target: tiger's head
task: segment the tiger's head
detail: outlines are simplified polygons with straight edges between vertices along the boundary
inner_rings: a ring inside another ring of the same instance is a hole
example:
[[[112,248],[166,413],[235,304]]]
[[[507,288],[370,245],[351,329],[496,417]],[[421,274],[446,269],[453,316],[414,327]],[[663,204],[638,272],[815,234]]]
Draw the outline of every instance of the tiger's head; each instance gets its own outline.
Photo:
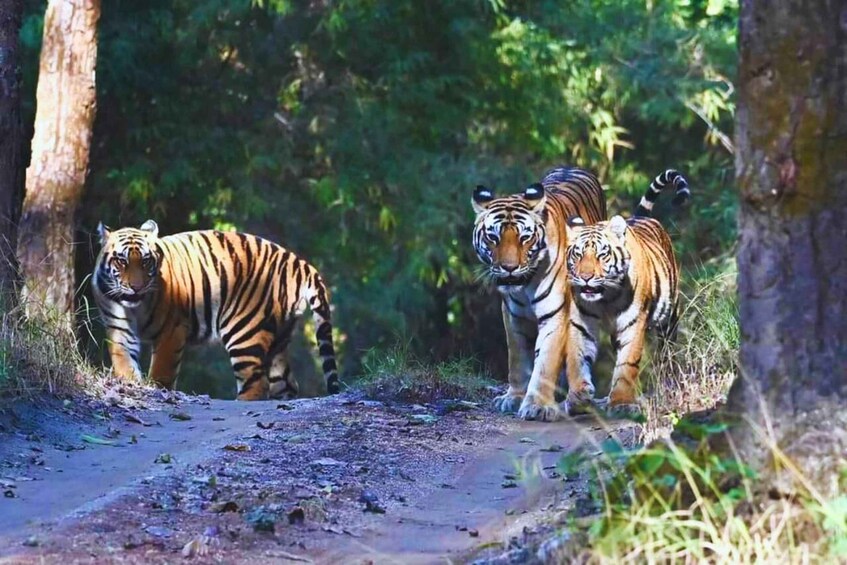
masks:
[[[135,307],[148,295],[155,290],[160,266],[161,257],[155,245],[158,235],[158,225],[152,220],[148,220],[138,228],[124,228],[112,231],[100,222],[98,230],[102,247],[95,269],[94,283],[102,294],[114,301],[119,302],[125,307]]]
[[[627,277],[631,258],[625,244],[628,226],[626,221],[622,216],[616,215],[608,221],[587,226],[580,217],[569,218],[567,230],[568,239],[567,256],[567,266],[570,283],[576,297],[586,302],[595,302],[609,298],[621,289]]]
[[[480,185],[474,192],[472,202],[476,217],[473,236],[474,248],[481,262],[487,266],[489,274],[499,286],[525,285],[533,276],[546,248],[545,211],[546,198],[544,187],[539,183],[530,184],[521,194],[496,198],[492,190]]]

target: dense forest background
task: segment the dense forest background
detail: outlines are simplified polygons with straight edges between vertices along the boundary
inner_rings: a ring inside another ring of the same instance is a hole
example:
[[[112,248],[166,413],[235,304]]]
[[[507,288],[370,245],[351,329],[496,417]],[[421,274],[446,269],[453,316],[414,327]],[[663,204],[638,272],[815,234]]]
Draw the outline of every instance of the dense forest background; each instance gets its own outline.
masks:
[[[693,204],[682,214],[662,205],[657,213],[674,237],[689,283],[724,267],[735,238],[736,197],[732,161],[733,78],[736,71],[737,3],[731,0],[596,0],[579,2],[480,0],[415,2],[411,0],[265,1],[110,0],[101,11],[97,65],[97,107],[88,180],[78,216],[77,278],[82,322],[97,316],[87,309],[87,282],[98,248],[94,231],[99,220],[113,227],[135,226],[152,217],[165,233],[213,227],[256,233],[282,243],[320,267],[331,285],[343,375],[356,375],[368,358],[400,342],[425,359],[472,357],[482,369],[504,376],[505,350],[499,303],[480,281],[470,239],[473,216],[469,201],[473,186],[483,182],[504,193],[517,191],[555,164],[572,163],[595,170],[607,190],[611,211],[630,211],[655,174],[670,166],[686,172],[692,184]],[[45,2],[29,0],[22,29],[25,121],[31,128]],[[195,355],[183,372],[182,387],[225,397],[232,381],[224,354],[221,358]],[[91,356],[105,359],[98,323],[82,334]],[[211,373],[220,376],[220,390],[207,386]]]

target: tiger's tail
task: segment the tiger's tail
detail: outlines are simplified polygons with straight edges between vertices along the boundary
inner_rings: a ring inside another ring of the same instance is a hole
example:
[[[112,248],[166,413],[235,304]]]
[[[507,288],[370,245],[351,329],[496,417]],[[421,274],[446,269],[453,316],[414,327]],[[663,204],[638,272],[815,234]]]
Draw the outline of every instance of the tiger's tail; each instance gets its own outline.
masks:
[[[325,378],[328,394],[335,394],[340,393],[340,386],[332,337],[332,330],[329,293],[321,276],[315,270],[311,279],[311,284],[307,284],[305,289],[307,298],[312,314],[315,325],[316,340],[322,364],[322,370]]]
[[[653,207],[660,194],[667,185],[672,184],[675,190],[675,196],[672,202],[675,205],[682,205],[686,203],[690,197],[690,192],[688,183],[684,176],[679,172],[673,169],[668,169],[656,176],[651,183],[649,188],[641,199],[637,207],[634,216],[651,217]]]

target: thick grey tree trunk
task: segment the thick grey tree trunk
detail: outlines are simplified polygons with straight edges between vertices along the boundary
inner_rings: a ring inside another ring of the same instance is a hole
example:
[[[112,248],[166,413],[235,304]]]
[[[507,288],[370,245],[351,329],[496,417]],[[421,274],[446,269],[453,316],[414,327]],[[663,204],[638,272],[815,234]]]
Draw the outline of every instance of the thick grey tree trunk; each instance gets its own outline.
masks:
[[[740,22],[740,56],[736,137],[736,169],[741,198],[738,263],[742,336],[741,357],[742,377],[730,393],[730,410],[745,415],[753,425],[740,429],[735,438],[743,444],[744,454],[765,469],[774,461],[756,429],[764,429],[809,473],[825,482],[833,456],[847,452],[847,279],[847,0],[742,0]]]
[[[0,308],[12,307],[17,301],[16,285],[18,273],[17,262],[15,253],[17,240],[17,225],[23,193],[25,164],[23,150],[24,144],[21,114],[19,44],[19,36],[23,7],[23,0],[0,0]]]
[[[21,221],[18,251],[24,281],[23,296],[28,315],[64,319],[70,325],[74,308],[74,217],[83,189],[88,168],[89,152],[96,105],[95,86],[95,69],[97,53],[97,24],[100,14],[100,0],[49,0],[46,10],[36,98],[37,103],[31,162],[26,174],[26,193]]]

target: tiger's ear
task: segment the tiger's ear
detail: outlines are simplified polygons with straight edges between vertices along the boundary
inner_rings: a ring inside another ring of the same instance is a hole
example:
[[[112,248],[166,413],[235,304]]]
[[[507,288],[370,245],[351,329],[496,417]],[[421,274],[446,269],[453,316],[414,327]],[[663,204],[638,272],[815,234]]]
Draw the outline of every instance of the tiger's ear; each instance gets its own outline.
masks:
[[[566,232],[568,236],[568,239],[572,239],[576,234],[578,230],[586,225],[585,221],[578,215],[574,215],[569,217],[566,223]]]
[[[478,214],[482,212],[487,208],[489,203],[495,199],[494,192],[490,189],[482,185],[477,185],[477,186],[473,194],[472,203],[474,211]]]
[[[544,186],[540,183],[533,183],[526,187],[524,191],[523,197],[531,206],[534,212],[539,213],[544,210],[546,203],[546,196]]]
[[[609,224],[609,228],[612,233],[617,237],[623,240],[625,236],[627,229],[627,223],[625,219],[620,215],[616,215],[610,219]]]
[[[153,219],[149,219],[141,225],[139,229],[143,231],[147,232],[155,238],[158,236],[158,225]]]
[[[99,241],[101,246],[105,244],[108,239],[111,232],[110,228],[101,222],[99,222],[97,228],[97,232],[99,237]]]

